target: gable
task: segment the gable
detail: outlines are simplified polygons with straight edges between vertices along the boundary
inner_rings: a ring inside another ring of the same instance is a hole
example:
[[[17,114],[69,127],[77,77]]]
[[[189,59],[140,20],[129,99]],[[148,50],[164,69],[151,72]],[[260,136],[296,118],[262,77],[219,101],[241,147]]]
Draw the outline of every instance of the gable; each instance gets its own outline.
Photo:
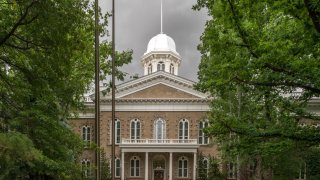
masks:
[[[140,90],[136,92],[134,92],[125,96],[121,97],[122,98],[130,99],[131,98],[140,98],[149,99],[147,98],[158,99],[156,98],[162,99],[167,98],[165,99],[180,98],[200,98],[196,96],[178,89],[165,85],[160,83]]]

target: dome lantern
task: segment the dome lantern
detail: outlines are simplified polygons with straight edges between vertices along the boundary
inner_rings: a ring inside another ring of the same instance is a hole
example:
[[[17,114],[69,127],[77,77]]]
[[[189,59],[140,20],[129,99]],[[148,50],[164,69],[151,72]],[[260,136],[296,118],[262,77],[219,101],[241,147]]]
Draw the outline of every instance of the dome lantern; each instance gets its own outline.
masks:
[[[152,38],[151,39],[148,44],[147,49],[143,56],[141,61],[144,67],[144,75],[146,75],[159,71],[163,71],[167,72],[171,74],[178,75],[178,68],[180,64],[181,60],[181,58],[179,54],[176,50],[176,46],[174,40],[170,37],[165,34],[160,33]]]

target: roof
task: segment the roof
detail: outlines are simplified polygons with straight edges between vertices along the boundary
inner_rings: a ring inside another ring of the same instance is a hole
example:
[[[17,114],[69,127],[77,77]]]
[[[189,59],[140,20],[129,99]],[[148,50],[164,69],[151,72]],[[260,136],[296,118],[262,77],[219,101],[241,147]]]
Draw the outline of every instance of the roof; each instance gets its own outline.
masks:
[[[174,52],[175,54],[179,55],[176,50],[176,46],[174,40],[169,36],[165,34],[159,34],[151,38],[151,39],[148,44],[147,51],[143,54],[145,55],[151,52],[166,51]]]

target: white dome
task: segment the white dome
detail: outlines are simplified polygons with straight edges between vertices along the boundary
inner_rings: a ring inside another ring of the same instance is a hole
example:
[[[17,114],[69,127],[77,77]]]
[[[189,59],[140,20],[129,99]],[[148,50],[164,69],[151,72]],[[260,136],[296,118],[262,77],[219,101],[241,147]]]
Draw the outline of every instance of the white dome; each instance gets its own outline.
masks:
[[[170,37],[165,34],[158,34],[151,39],[148,44],[147,51],[143,54],[147,54],[153,51],[170,51],[175,53],[178,54],[176,51],[176,48],[174,40]]]

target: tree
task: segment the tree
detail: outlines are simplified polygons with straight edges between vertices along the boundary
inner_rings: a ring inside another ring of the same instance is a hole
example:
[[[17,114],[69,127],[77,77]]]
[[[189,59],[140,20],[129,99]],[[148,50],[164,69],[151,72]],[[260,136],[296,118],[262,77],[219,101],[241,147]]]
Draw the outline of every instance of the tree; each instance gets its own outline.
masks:
[[[207,158],[203,156],[202,152],[198,153],[198,179],[201,180],[209,180],[213,179],[218,180],[222,180],[226,178],[220,171],[219,168],[219,164],[218,160],[211,156],[207,157]]]
[[[206,159],[205,158],[202,153],[198,153],[198,179],[201,180],[207,180],[208,178],[208,160]]]
[[[106,154],[104,150],[102,148],[101,150],[101,179],[104,180],[111,180],[110,163],[109,159],[106,156]]]
[[[200,80],[196,87],[201,91],[208,92],[214,97],[208,133],[216,137],[222,146],[223,153],[227,156],[240,157],[240,162],[246,163],[250,161],[259,162],[255,170],[257,180],[270,175],[281,163],[296,162],[297,166],[285,169],[283,165],[274,175],[280,177],[285,174],[287,179],[293,176],[296,169],[303,161],[302,152],[307,151],[312,147],[318,146],[320,138],[319,129],[310,125],[319,123],[319,118],[314,113],[307,111],[309,102],[320,96],[320,4],[320,0],[288,0],[274,1],[266,0],[262,1],[244,0],[237,1],[233,0],[199,0],[194,9],[206,8],[211,18],[206,24],[205,30],[201,38],[202,42],[199,47],[202,56],[198,74]],[[283,156],[288,154],[292,156],[284,160]],[[309,125],[305,126],[301,125],[304,120]]]
[[[70,128],[67,120],[71,113],[82,107],[82,98],[94,76],[94,16],[93,5],[87,0],[27,0],[23,1],[13,0],[0,0],[0,108],[0,123],[1,127],[0,138],[1,179],[34,179],[38,178],[65,179],[81,179],[80,165],[76,162],[78,156],[82,149],[81,141]],[[105,77],[110,71],[111,43],[106,41],[101,43],[101,62],[102,70],[101,74]],[[130,62],[132,51],[117,53],[117,66]],[[99,28],[101,36],[106,35],[107,18],[108,14],[104,16],[100,13],[101,22]],[[117,74],[120,78],[124,75],[118,70]]]

